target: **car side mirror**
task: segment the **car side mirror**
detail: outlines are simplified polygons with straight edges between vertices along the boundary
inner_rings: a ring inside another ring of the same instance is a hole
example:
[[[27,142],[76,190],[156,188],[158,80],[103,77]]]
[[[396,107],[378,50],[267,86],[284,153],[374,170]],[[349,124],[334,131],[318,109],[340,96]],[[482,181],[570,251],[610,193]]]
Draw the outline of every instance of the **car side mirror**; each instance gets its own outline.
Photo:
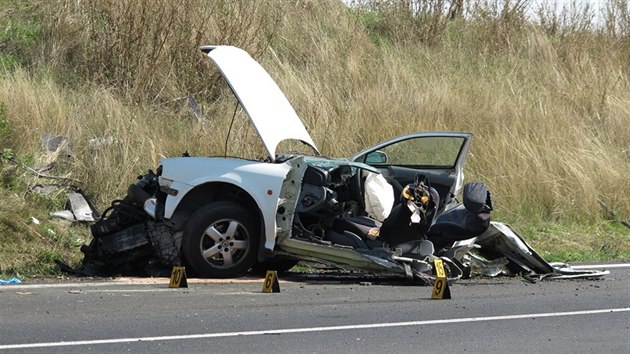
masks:
[[[370,153],[366,155],[365,163],[370,164],[377,164],[375,165],[383,164],[387,163],[388,157],[386,153],[382,151],[378,150],[376,151],[370,152]]]

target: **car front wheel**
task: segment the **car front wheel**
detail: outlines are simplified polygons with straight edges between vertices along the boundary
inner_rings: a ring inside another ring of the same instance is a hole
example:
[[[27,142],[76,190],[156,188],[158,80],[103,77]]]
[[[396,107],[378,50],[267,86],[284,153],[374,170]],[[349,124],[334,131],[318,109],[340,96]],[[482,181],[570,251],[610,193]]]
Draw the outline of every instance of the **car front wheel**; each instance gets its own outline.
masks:
[[[186,261],[199,276],[206,277],[229,277],[242,275],[254,264],[258,245],[258,234],[255,219],[248,210],[235,203],[225,202],[213,202],[196,211],[190,218],[184,228],[184,233],[182,243],[182,253]]]

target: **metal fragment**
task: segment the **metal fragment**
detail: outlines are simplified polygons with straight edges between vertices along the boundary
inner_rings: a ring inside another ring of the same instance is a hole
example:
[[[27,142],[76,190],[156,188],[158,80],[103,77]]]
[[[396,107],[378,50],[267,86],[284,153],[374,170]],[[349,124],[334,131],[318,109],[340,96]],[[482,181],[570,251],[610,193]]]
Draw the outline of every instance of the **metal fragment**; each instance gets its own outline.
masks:
[[[79,193],[75,192],[70,192],[72,193],[68,193],[68,198],[70,202],[72,211],[77,221],[86,221],[90,222],[94,221],[93,212],[83,195]]]

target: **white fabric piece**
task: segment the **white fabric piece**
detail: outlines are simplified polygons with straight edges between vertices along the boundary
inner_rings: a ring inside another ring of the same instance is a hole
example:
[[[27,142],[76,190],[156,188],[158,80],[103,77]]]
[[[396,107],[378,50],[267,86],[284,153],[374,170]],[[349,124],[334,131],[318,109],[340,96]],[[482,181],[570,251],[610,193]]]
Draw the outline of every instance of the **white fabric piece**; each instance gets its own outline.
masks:
[[[420,213],[420,209],[415,203],[408,199],[407,204],[407,205],[412,214],[410,218],[411,222],[417,224],[421,222],[422,220]]]
[[[365,194],[364,192],[365,209],[369,216],[381,222],[388,217],[392,209],[394,202],[394,197],[393,188],[385,179],[381,174],[372,173],[368,173],[365,181],[364,188]]]

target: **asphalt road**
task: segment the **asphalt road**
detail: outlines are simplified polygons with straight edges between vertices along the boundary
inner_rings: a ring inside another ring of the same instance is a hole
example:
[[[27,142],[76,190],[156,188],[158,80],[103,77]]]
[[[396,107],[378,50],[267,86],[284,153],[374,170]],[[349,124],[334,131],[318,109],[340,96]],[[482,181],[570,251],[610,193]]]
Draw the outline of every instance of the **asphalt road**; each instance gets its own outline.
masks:
[[[168,289],[168,279],[151,279],[107,281],[67,280],[38,284],[0,285],[0,352],[176,352],[217,352],[368,353],[430,352],[601,353],[630,353],[630,267],[610,269],[611,274],[600,280],[552,280],[532,284],[517,278],[476,279],[461,281],[451,286],[452,300],[431,300],[431,288],[408,285],[377,278],[340,277],[333,274],[294,277],[280,282],[281,293],[262,294],[263,279],[240,279],[212,282],[191,280],[188,288]]]

